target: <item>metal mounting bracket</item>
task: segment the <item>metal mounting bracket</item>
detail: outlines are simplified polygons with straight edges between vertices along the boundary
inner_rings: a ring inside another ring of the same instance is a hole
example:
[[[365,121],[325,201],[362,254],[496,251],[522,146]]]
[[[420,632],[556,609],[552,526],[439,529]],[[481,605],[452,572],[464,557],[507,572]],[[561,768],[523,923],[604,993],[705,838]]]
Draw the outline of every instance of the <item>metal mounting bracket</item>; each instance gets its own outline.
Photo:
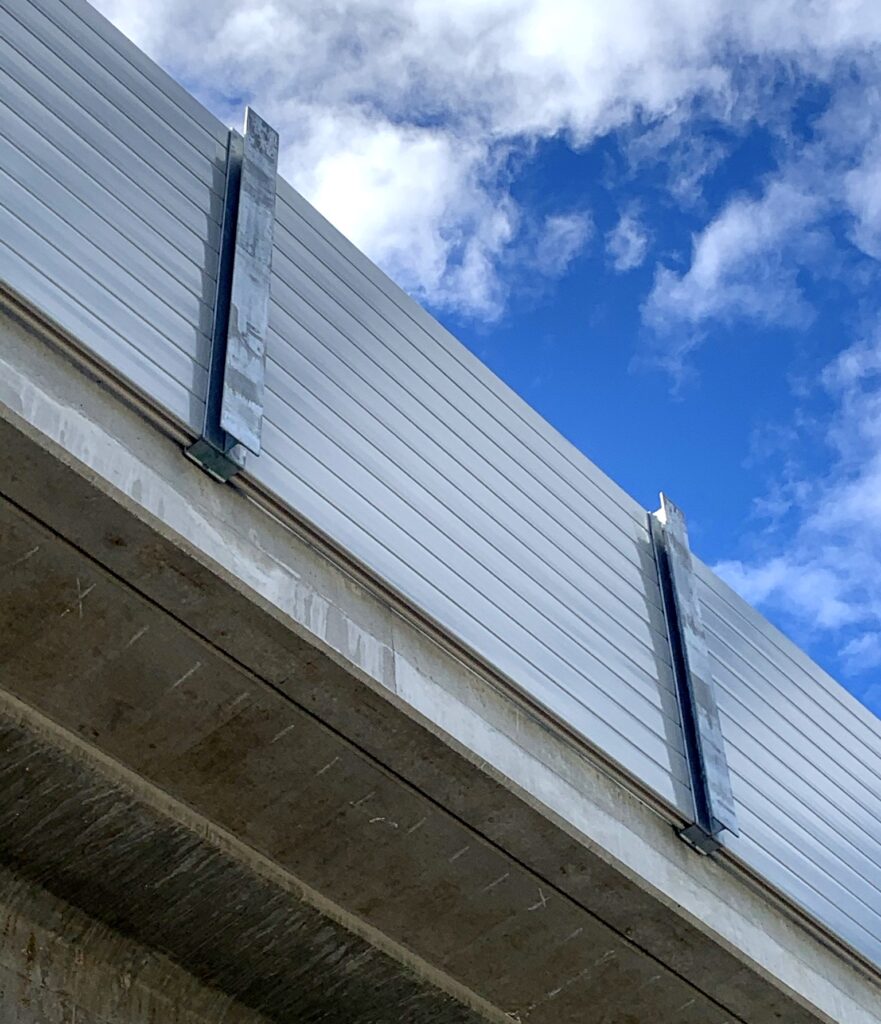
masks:
[[[712,853],[722,845],[720,834],[724,829],[738,835],[737,819],[708,650],[696,587],[685,519],[681,510],[661,493],[659,510],[649,517],[650,531],[657,566],[668,635],[693,802],[693,822],[680,832],[681,837],[702,853]]]
[[[265,363],[265,340],[268,323],[279,134],[247,107],[243,135],[230,130],[228,139],[226,180],[204,420],[201,437],[186,449],[186,454],[217,480],[226,481],[244,467],[246,450],[258,457],[261,449]]]

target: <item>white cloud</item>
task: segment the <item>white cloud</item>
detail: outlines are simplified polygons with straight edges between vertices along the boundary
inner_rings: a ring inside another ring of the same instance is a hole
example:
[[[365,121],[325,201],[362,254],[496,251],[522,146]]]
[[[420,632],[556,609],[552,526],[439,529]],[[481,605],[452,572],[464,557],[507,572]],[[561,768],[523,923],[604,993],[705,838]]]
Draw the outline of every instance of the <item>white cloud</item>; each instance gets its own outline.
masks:
[[[665,172],[667,188],[680,206],[687,208],[701,205],[703,181],[723,162],[729,148],[722,140],[694,126],[700,112],[706,117],[716,114],[726,126],[741,126],[741,122],[748,121],[758,113],[758,105],[744,98],[742,88],[736,93],[742,100],[737,111],[727,102],[728,96],[715,98],[724,104],[722,108],[707,103],[705,96],[697,97],[694,103],[684,103],[661,119],[647,127],[640,123],[624,133],[624,150],[632,170],[660,169]],[[762,110],[768,114],[767,103]]]
[[[836,630],[860,621],[861,613],[847,598],[847,585],[841,574],[808,551],[799,551],[772,558],[767,561],[749,565],[737,560],[718,562],[713,569],[752,605],[769,605],[784,609],[789,615],[796,616],[804,623],[827,630]]]
[[[840,654],[846,673],[850,675],[858,674],[881,666],[881,633],[872,632],[860,635],[845,644],[841,649]],[[881,713],[881,686],[876,686],[872,688],[875,692],[872,696],[872,703]]]
[[[756,510],[767,519],[768,529],[757,542],[764,555],[749,561],[722,561],[717,570],[749,601],[779,613],[806,643],[819,638],[838,646],[840,671],[857,676],[881,663],[881,449],[881,334],[881,329],[846,348],[825,368],[817,385],[833,405],[825,420],[800,415],[784,432],[785,444],[770,458],[782,464],[767,499],[756,502]],[[881,126],[881,111],[866,98],[877,89],[845,86],[838,91],[807,144],[793,154],[757,204],[739,211],[755,223],[741,231],[742,245],[734,244],[724,261],[729,269],[716,278],[721,315],[754,315],[776,323],[791,322],[777,314],[783,302],[797,311],[805,307],[795,276],[800,268],[812,268],[819,250],[835,266],[835,253],[818,242],[816,220],[841,218],[855,245],[877,259],[881,254],[877,239],[881,226],[881,149],[876,142]],[[727,303],[727,282],[742,272],[755,304],[739,309]],[[811,452],[810,465],[826,461],[825,471],[799,472],[796,455],[800,427]],[[862,697],[881,712],[881,691],[876,686],[874,698]],[[684,281],[699,270],[698,249]],[[705,234],[726,220],[724,212]],[[759,289],[767,291],[764,304]]]
[[[495,266],[517,231],[519,215],[514,203],[503,194],[493,199],[483,180],[491,161],[484,146],[436,129],[374,121],[358,113],[313,118],[302,144],[286,144],[281,157],[284,170],[319,209],[333,212],[333,224],[388,271],[395,280],[419,297],[490,319],[500,314],[505,297]]]
[[[587,212],[571,212],[573,213],[550,215],[545,218],[535,249],[535,264],[541,273],[550,278],[562,276],[583,248],[593,232],[593,221]]]
[[[844,184],[846,200],[854,215],[853,239],[856,245],[875,258],[881,258],[881,160],[874,152],[870,157],[845,175]]]
[[[722,561],[715,569],[750,602],[779,610],[802,633],[839,638],[841,666],[845,672],[860,672],[881,661],[881,494],[881,332],[877,338],[855,344],[835,359],[823,373],[823,384],[837,407],[824,436],[833,457],[827,474],[794,482],[792,493],[797,496],[787,520],[769,541],[773,552],[752,562]]]
[[[691,258],[684,272],[663,265],[657,269],[654,286],[643,307],[643,319],[656,334],[662,362],[676,372],[686,351],[703,340],[712,325],[743,321],[753,326],[808,327],[816,313],[806,295],[805,282],[821,277],[838,277],[857,283],[850,265],[847,276],[842,272],[851,256],[835,239],[836,222],[842,223],[852,244],[864,254],[881,261],[881,71],[856,53],[828,79],[833,88],[828,108],[811,125],[806,139],[791,131],[788,114],[776,127],[779,169],[764,176],[761,195],[729,198],[706,226],[693,236]],[[678,119],[671,119],[670,130],[659,139],[665,160],[674,152],[684,131]],[[630,144],[637,161],[644,160],[643,141]],[[688,151],[692,140],[686,135],[680,147]],[[864,265],[861,271],[866,282],[873,272]]]
[[[846,168],[841,179],[841,194],[844,206],[852,217],[851,238],[855,245],[876,259],[881,258],[881,141],[881,85],[876,69],[872,66],[857,89],[852,84],[839,90],[830,108],[823,119],[823,129],[828,141],[827,146]]]
[[[704,0],[623,0],[612,7],[600,0],[339,0],[330,4],[309,0],[155,0],[98,0],[98,6],[153,56],[197,90],[226,120],[238,122],[242,100],[249,102],[280,129],[284,143],[284,170],[299,189],[408,287],[430,301],[483,316],[496,316],[506,298],[500,270],[532,218],[514,202],[501,163],[509,149],[528,154],[537,141],[561,136],[577,147],[589,144],[598,134],[632,124],[686,123],[696,96],[721,120],[746,120],[767,106],[768,61],[784,62],[807,76],[831,75],[839,61],[870,52],[881,37],[881,6],[873,1],[797,0]],[[702,297],[701,270],[682,282],[668,276],[659,283],[670,299],[658,302],[659,314],[711,310],[713,301]],[[698,164],[710,168],[719,155],[711,145],[677,171],[680,197],[695,187]],[[737,300],[735,280],[727,286],[734,304],[756,309],[762,297],[753,291]],[[859,208],[868,183],[853,177],[854,207]],[[756,61],[751,87],[732,79]],[[861,214],[868,225],[878,213],[870,203]]]
[[[777,179],[759,199],[736,198],[694,239],[691,265],[682,275],[664,266],[658,270],[653,289],[644,307],[644,318],[659,332],[672,332],[683,326],[700,327],[705,321],[746,319],[768,324],[800,325],[809,321],[812,313],[796,283],[798,261],[791,258],[795,247],[801,249],[799,259],[804,258],[808,231],[826,207],[823,198]]]
[[[640,266],[646,258],[651,237],[634,209],[621,214],[616,226],[606,235],[606,247],[614,268],[617,272],[627,272]]]

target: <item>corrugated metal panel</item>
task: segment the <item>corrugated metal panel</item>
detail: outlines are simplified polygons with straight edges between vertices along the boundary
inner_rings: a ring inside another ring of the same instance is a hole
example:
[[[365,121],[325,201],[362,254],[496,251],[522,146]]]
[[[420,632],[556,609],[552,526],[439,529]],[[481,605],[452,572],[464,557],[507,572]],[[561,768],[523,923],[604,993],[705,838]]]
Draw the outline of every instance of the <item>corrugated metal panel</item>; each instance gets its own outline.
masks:
[[[726,839],[726,846],[754,870],[796,901],[867,957],[881,964],[881,723],[704,566],[698,566],[699,585],[741,833],[739,838]]]
[[[0,199],[3,279],[77,337],[98,357],[188,426],[197,426],[201,416],[216,261],[226,130],[178,86],[105,23],[86,3],[52,0],[25,0],[0,10],[0,156],[6,177]]]
[[[552,712],[676,806],[687,806],[687,778],[662,613],[644,512],[508,390],[287,187],[281,185],[278,202],[263,455],[248,466],[249,472],[308,518]]]

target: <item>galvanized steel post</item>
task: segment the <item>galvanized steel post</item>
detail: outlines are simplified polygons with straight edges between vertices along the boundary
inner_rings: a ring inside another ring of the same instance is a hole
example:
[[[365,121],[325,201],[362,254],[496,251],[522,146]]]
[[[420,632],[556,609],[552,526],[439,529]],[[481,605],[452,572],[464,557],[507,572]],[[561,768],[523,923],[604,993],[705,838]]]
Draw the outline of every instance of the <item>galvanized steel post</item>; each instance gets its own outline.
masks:
[[[248,107],[245,117],[244,136],[230,130],[227,156],[226,185],[204,423],[201,437],[185,453],[218,480],[226,481],[244,466],[246,450],[257,456],[261,450],[265,365],[265,339],[268,323],[278,147],[278,133]]]
[[[692,562],[684,514],[661,493],[661,507],[649,519],[667,628],[693,801],[693,822],[681,832],[682,837],[704,853],[712,852],[721,846],[720,833],[726,829],[738,835],[737,820],[717,703],[698,596],[695,588]]]

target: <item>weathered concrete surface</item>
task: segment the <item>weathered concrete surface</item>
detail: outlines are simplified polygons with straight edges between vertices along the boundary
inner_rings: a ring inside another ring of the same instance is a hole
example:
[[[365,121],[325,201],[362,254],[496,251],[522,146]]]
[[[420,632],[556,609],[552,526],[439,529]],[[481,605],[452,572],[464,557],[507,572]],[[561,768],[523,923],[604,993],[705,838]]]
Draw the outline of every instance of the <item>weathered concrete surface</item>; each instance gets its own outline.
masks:
[[[428,1024],[459,1024],[503,1017],[474,996],[269,862],[157,790],[15,699],[0,696],[0,858],[22,876],[74,904],[88,908],[89,915],[146,946],[172,955],[187,971],[232,999],[274,1020],[394,1022],[406,1020]]]
[[[599,1021],[641,1021],[648,997],[653,1011],[683,1022],[722,1024],[730,1017],[726,1006],[651,957],[432,800],[204,641],[7,501],[0,498],[0,667],[4,687],[57,722],[263,853],[300,887],[328,896],[347,912],[417,954],[421,971],[469,1002],[471,989],[500,1010],[534,1021],[583,1020],[586,1005]],[[267,1005],[261,993],[305,936],[322,935],[321,921],[279,906],[248,882],[247,866],[238,873],[201,852],[202,821],[169,832],[70,757],[59,754],[66,737],[43,730],[42,742],[32,740],[15,721],[0,726],[0,856],[65,896],[170,954],[211,984],[239,986],[254,968],[236,952],[255,949],[264,968],[237,997],[271,1016],[303,1015],[302,983],[289,977],[278,987],[291,1004]],[[310,1013],[341,983],[318,969],[325,959],[354,981],[373,963],[355,943],[333,938],[296,958],[313,965]],[[391,972],[374,970],[365,990],[380,993],[389,1015],[381,1018],[346,988],[346,1003],[353,1020],[454,1020],[447,1009],[415,1012]],[[288,660],[288,671],[324,687],[342,670],[303,648]],[[222,916],[232,894],[233,914]]]
[[[867,969],[753,886],[733,864],[698,858],[674,837],[670,821],[474,665],[291,523],[273,519],[244,493],[212,484],[181,458],[178,444],[79,374],[38,337],[9,322],[0,345],[0,489],[4,494],[1,685],[260,853],[297,885],[307,886],[417,961],[486,1016],[500,1011],[525,1020],[640,1024],[650,1021],[878,1021],[879,988]]]
[[[0,867],[0,1021],[9,1024],[167,1024],[266,1024],[266,1018],[239,1004],[222,991],[205,986],[162,955],[127,938],[17,874]]]

